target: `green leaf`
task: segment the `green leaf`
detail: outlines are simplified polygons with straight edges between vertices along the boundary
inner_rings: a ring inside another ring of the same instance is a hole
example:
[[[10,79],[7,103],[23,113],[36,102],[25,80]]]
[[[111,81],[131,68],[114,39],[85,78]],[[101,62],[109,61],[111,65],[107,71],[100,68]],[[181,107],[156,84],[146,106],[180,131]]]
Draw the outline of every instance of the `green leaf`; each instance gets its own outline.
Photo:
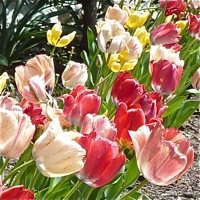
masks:
[[[137,199],[144,200],[149,200],[151,199],[147,196],[139,192],[135,192],[134,194],[127,198],[127,200],[139,200]]]
[[[8,66],[8,62],[6,58],[1,54],[0,55],[0,65],[7,66]]]
[[[169,102],[167,105],[168,107],[167,109],[162,116],[163,118],[169,115],[175,111],[182,105],[183,101],[187,100],[186,99],[186,96],[178,96],[174,98],[170,101]]]

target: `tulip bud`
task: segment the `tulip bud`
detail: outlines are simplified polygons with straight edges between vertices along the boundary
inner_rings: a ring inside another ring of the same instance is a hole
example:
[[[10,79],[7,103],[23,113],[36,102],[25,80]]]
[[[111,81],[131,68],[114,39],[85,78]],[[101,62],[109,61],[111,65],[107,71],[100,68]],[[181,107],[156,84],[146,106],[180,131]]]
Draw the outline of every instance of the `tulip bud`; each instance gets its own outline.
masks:
[[[0,77],[0,95],[1,93],[4,88],[6,84],[6,80],[10,78],[9,77],[7,73],[8,72],[4,72]]]
[[[44,176],[51,177],[59,177],[71,174],[80,170],[84,165],[83,160],[85,156],[85,150],[74,140],[81,135],[72,131],[67,132],[63,132],[63,131],[59,124],[58,119],[51,122],[43,133],[36,141],[33,147],[33,157],[39,170]]]
[[[23,153],[30,143],[33,137],[35,130],[35,126],[32,124],[30,119],[28,115],[24,114],[23,113],[22,111],[18,111],[14,110],[15,111],[8,110],[4,108],[0,108],[0,125],[1,129],[0,134],[0,155],[4,156],[8,158],[17,158]]]
[[[197,39],[198,40],[200,40],[200,13],[199,15],[195,15],[191,14],[189,16],[189,31],[190,35]]]
[[[78,63],[71,61],[69,61],[65,69],[62,74],[62,82],[64,86],[68,89],[72,89],[76,86],[80,84],[80,85],[84,85],[88,78],[87,67],[85,64]]]
[[[161,60],[157,62],[153,61],[150,62],[150,67],[152,75],[151,79],[151,83],[152,87],[154,90],[155,91],[166,94],[172,94],[177,88],[179,84],[182,77],[183,66],[178,66],[170,61],[161,59]]]
[[[109,140],[105,138],[97,137],[95,133],[95,132],[92,133],[86,136],[81,137],[78,142],[86,151],[87,152],[86,156],[86,160],[83,168],[78,172],[76,174],[77,177],[87,184],[93,187],[100,187],[107,184],[110,181],[115,177],[124,164],[126,159],[125,155],[120,153],[120,148],[117,143]]]
[[[177,50],[177,51],[180,49],[177,49],[178,42],[180,41],[181,35],[180,37],[177,25],[170,22],[169,23],[165,23],[161,24],[155,29],[150,33],[150,37],[151,43],[155,45],[159,45],[161,44],[167,48],[171,48]],[[181,49],[181,46],[180,47]]]
[[[101,103],[101,100],[99,96],[98,97],[94,90],[88,89],[81,85],[76,86],[69,95],[64,95],[60,97],[64,101],[63,112],[65,118],[75,126],[81,126],[85,116],[90,113],[91,114],[97,114],[98,111]]]
[[[192,78],[192,84],[193,88],[194,88],[199,91],[200,91],[200,66],[198,69],[194,74]]]
[[[62,31],[62,27],[60,22],[56,24],[52,27],[52,29],[47,31],[47,39],[50,44],[56,47],[63,47],[69,44],[74,38],[76,34],[76,32],[74,31],[71,33],[62,37],[61,38]]]
[[[184,136],[180,133],[178,129],[171,128],[165,129],[162,125],[158,123],[155,128],[151,132],[147,126],[142,126],[136,131],[129,131],[130,136],[132,140],[136,155],[137,160],[137,164],[141,172],[145,179],[154,184],[159,185],[168,185],[174,182],[182,176],[191,166],[194,160],[194,151],[190,144]]]
[[[119,22],[122,25],[124,25],[128,18],[128,13],[124,10],[122,10],[119,6],[115,4],[113,7],[109,6],[107,10],[105,15],[105,19],[115,20]]]
[[[124,9],[128,12],[129,16],[128,21],[127,19],[126,26],[130,29],[135,29],[139,27],[142,27],[145,23],[147,20],[149,15],[149,11],[136,11],[132,9],[130,9],[127,7],[122,8]]]

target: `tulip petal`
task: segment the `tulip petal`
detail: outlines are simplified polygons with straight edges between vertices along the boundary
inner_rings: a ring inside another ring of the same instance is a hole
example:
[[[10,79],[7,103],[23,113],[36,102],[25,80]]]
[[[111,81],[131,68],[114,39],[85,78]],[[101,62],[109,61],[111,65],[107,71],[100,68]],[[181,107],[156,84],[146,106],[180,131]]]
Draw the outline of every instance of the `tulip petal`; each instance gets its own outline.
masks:
[[[61,37],[59,41],[57,42],[56,47],[63,47],[67,45],[75,38],[76,33],[74,30],[73,32],[65,36]]]

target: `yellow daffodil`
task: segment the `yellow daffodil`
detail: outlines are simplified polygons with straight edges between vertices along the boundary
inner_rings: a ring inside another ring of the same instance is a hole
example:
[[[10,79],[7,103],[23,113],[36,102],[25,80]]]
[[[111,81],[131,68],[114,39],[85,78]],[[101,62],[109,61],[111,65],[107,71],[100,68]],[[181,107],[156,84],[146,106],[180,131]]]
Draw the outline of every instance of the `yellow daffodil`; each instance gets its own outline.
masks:
[[[0,95],[1,93],[4,88],[6,84],[6,80],[10,78],[9,77],[7,73],[8,72],[4,72],[0,77]]]
[[[129,15],[129,16],[128,20],[127,20],[125,25],[130,29],[136,29],[138,27],[142,27],[147,20],[147,19],[149,15],[149,11],[136,11],[132,9],[130,9],[127,7],[122,8],[127,11]]]
[[[63,47],[67,45],[74,39],[76,32],[74,31],[71,33],[62,37],[61,36],[62,32],[62,28],[61,23],[56,23],[52,28],[52,29],[47,31],[47,39],[50,44],[56,47]]]
[[[135,36],[137,37],[141,44],[142,44],[143,48],[148,44],[151,44],[150,39],[150,33],[147,32],[145,26],[141,26],[143,27],[138,27],[135,32],[134,35]]]

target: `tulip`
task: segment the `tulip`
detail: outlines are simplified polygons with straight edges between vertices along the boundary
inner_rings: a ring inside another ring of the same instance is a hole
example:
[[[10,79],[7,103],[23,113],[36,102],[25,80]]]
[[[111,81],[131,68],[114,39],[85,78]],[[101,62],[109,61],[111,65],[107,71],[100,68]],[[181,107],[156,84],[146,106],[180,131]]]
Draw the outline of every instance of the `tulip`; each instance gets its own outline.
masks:
[[[200,8],[200,0],[190,0],[190,2],[189,2],[192,7],[196,9]]]
[[[62,82],[64,86],[68,89],[72,89],[79,84],[82,85],[84,85],[88,78],[87,67],[85,64],[78,63],[71,61],[69,61],[65,69],[62,74]]]
[[[175,0],[177,1],[171,0],[160,0],[160,7],[165,10],[165,15],[168,16],[174,14],[179,18],[180,14],[184,12],[187,6],[187,4],[182,0]]]
[[[150,33],[147,32],[145,26],[141,26],[143,27],[139,27],[135,30],[134,35],[135,36],[137,37],[141,44],[142,44],[143,48],[148,44],[151,44],[150,39]]]
[[[189,16],[189,32],[191,35],[192,36],[198,40],[200,40],[200,13],[199,15],[195,15],[191,14]]]
[[[24,189],[24,186],[22,185],[12,186],[14,187],[8,188],[3,191],[2,187],[1,176],[0,178],[0,199],[3,200],[34,200],[34,193],[29,189]]]
[[[125,46],[126,44],[125,40],[128,34],[120,23],[114,20],[107,20],[101,27],[101,28],[97,36],[97,41],[99,49],[103,52],[111,54],[115,53],[119,53]]]
[[[57,118],[55,118],[46,128],[42,135],[37,139],[33,147],[33,152],[32,150],[33,157],[39,170],[44,176],[49,177],[60,177],[68,175],[78,171],[84,166],[83,160],[85,156],[85,151],[75,140],[81,135],[72,131],[64,132],[61,127]]]
[[[45,55],[38,55],[33,58],[29,60],[28,61],[25,66],[19,66],[15,68],[15,80],[18,90],[23,97],[28,101],[34,104],[38,104],[42,102],[47,102],[48,100],[46,93],[52,91],[54,86],[55,80],[55,75],[54,66],[52,58],[49,57]]]
[[[123,27],[124,25],[128,19],[128,13],[124,10],[122,10],[119,6],[115,4],[113,7],[109,6],[107,10],[105,15],[105,19],[115,20],[119,22]]]
[[[75,126],[81,126],[85,116],[88,114],[97,114],[98,111],[100,107],[101,101],[100,97],[98,96],[97,95],[94,90],[88,89],[81,85],[78,85],[78,86],[74,88],[70,94],[64,95],[60,97],[64,102],[63,111],[64,117],[71,123]]]
[[[116,134],[117,131],[115,127],[115,124],[111,122],[110,121],[108,118],[103,115],[97,115],[87,114],[84,119],[81,130],[81,133],[86,135],[87,134],[91,133],[93,130],[99,136],[103,138],[106,138],[112,141],[114,141]]]
[[[146,123],[144,113],[142,109],[136,109],[130,108],[130,110],[124,102],[120,103],[116,111],[114,121],[116,125],[117,131],[116,139],[120,145],[124,147],[131,148],[132,146],[132,142],[128,131],[130,130],[134,130],[135,132],[138,128]]]
[[[151,132],[147,126],[140,127],[137,131],[129,131],[130,136],[132,140],[136,155],[137,160],[137,164],[143,176],[150,182],[157,185],[168,185],[174,182],[182,176],[191,166],[194,160],[194,153],[193,149],[190,144],[184,136],[180,133],[178,129],[172,128],[165,129],[162,125],[158,123],[155,128]]]
[[[174,63],[174,64],[182,66],[184,65],[184,61],[182,59],[181,61],[179,56],[180,52],[176,52],[172,49],[168,49],[164,47],[161,45],[156,46],[152,45],[150,49],[150,61],[154,61],[153,60],[157,62],[162,59],[164,59]]]
[[[4,95],[6,96],[0,96],[0,108],[3,108],[7,110],[14,111],[22,111],[22,109],[18,102],[13,98],[9,97],[7,96],[9,95]]]
[[[116,106],[118,106],[120,102],[123,102],[127,104],[128,105],[135,103],[141,97],[144,92],[144,86],[140,84],[139,83],[136,79],[135,80],[129,72],[122,72],[118,74],[112,88],[111,93],[111,97]]]
[[[135,29],[139,27],[142,27],[145,23],[147,20],[149,15],[149,11],[136,11],[132,9],[130,9],[127,7],[122,8],[124,9],[128,12],[129,16],[129,17],[125,25],[130,29]]]
[[[6,84],[6,80],[10,78],[9,77],[7,73],[8,72],[4,72],[0,77],[0,95],[3,90]]]
[[[179,30],[176,24],[169,22],[170,23],[165,23],[161,24],[155,29],[150,33],[150,39],[152,44],[155,45],[159,45],[161,44],[167,48],[171,48],[177,51],[181,48],[181,46],[179,46],[180,48],[176,48],[178,47],[178,43],[180,40],[181,36],[179,34]]]
[[[179,84],[182,77],[183,68],[182,66],[178,66],[171,62],[167,60],[163,60],[163,59],[157,62],[152,61],[150,64],[151,74],[152,72],[151,83],[152,87],[154,90],[155,91],[166,94],[172,94],[177,88]]]
[[[192,78],[192,84],[193,88],[199,91],[200,91],[200,66],[194,74]]]
[[[107,184],[110,181],[115,177],[124,164],[126,159],[125,155],[120,153],[120,149],[117,143],[109,140],[105,138],[99,137],[96,136],[95,132],[91,133],[91,134],[84,136],[79,139],[79,144],[85,149],[87,153],[86,156],[86,160],[84,166],[80,171],[76,173],[77,178],[81,179],[84,182],[89,185],[93,187],[100,187]]]
[[[53,26],[52,29],[47,31],[47,39],[50,44],[56,47],[63,47],[69,44],[74,38],[76,34],[76,32],[74,31],[71,33],[62,37],[61,38],[62,31],[62,27],[60,22],[59,22]]]
[[[0,125],[1,129],[0,136],[0,155],[4,156],[8,158],[17,158],[23,153],[30,143],[33,137],[35,131],[35,127],[31,122],[29,116],[20,111],[13,110],[13,111],[5,109],[6,108],[0,108]]]

